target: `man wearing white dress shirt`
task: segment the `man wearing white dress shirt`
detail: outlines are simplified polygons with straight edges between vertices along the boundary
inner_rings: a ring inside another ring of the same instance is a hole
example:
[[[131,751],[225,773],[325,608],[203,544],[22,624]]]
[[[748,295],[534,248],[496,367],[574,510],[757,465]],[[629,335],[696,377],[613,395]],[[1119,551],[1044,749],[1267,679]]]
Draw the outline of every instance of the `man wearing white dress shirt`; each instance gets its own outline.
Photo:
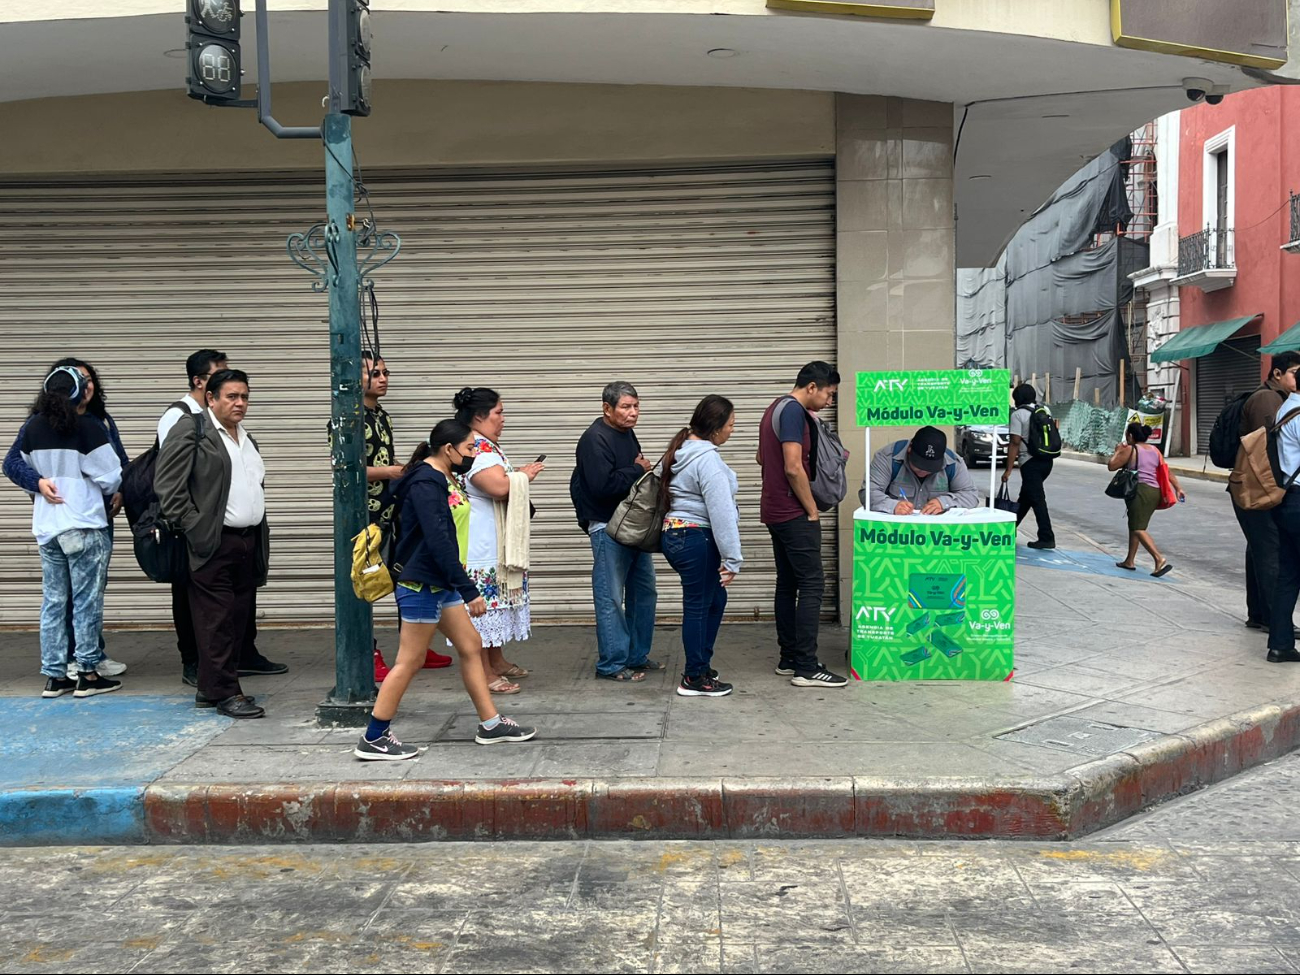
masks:
[[[1300,481],[1289,488],[1281,504],[1271,511],[1280,535],[1279,571],[1273,595],[1268,657],[1268,662],[1300,662],[1293,619],[1297,599],[1300,594]],[[1290,483],[1294,475],[1300,471],[1300,414],[1280,426],[1277,435],[1278,461],[1285,483]],[[1287,398],[1277,410],[1274,423],[1280,423],[1300,408],[1300,395],[1297,391],[1297,375],[1300,365],[1292,365],[1277,377]]]
[[[183,418],[204,412],[206,405],[206,383],[214,373],[228,369],[227,353],[212,349],[200,349],[187,358],[186,367],[189,390],[187,395],[169,406],[160,419],[157,428],[157,437],[160,447],[166,442],[168,434]],[[188,593],[188,578],[171,584],[173,621],[182,662],[182,681],[190,686],[197,687],[198,671],[198,652]],[[239,672],[241,676],[282,674],[288,672],[288,665],[267,660],[256,648],[256,604],[249,618],[247,632],[240,651]]]
[[[261,718],[265,711],[244,695],[239,681],[239,660],[257,588],[265,583],[269,561],[269,539],[263,485],[266,472],[257,444],[242,426],[249,402],[248,376],[241,371],[226,369],[209,376],[205,393],[208,408],[195,423],[177,423],[162,445],[155,470],[155,488],[165,517],[185,533],[190,559],[189,599],[199,651],[197,707],[214,707],[234,718]]]

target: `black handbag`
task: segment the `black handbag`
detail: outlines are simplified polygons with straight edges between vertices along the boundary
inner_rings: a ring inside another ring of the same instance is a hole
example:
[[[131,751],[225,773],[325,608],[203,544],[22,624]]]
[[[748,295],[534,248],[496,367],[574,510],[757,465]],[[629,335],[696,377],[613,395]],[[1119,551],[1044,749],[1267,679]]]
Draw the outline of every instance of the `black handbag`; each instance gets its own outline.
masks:
[[[1139,482],[1139,475],[1137,466],[1138,456],[1138,448],[1133,446],[1133,467],[1126,467],[1116,470],[1104,493],[1110,497],[1126,501],[1130,500],[1136,495]]]
[[[160,583],[182,583],[188,578],[188,545],[183,533],[171,529],[158,514],[154,511],[152,517],[148,512],[133,530],[133,546],[136,559],[140,567],[151,580]],[[156,501],[150,510],[156,508]]]
[[[1018,514],[1019,508],[1018,500],[1013,500],[1010,496],[1007,482],[1002,482],[1001,486],[994,500],[994,507],[999,510]]]

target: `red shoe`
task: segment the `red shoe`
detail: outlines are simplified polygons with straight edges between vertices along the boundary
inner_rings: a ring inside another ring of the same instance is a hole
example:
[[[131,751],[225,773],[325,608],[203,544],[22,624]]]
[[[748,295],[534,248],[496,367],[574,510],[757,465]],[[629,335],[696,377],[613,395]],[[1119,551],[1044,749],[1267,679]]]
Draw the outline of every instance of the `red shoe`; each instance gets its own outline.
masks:
[[[440,654],[429,648],[426,654],[426,660],[422,669],[440,669],[450,667],[453,659],[449,656]]]
[[[386,664],[383,658],[381,651],[376,647],[373,652],[374,676],[374,682],[379,685],[388,676],[390,669]]]

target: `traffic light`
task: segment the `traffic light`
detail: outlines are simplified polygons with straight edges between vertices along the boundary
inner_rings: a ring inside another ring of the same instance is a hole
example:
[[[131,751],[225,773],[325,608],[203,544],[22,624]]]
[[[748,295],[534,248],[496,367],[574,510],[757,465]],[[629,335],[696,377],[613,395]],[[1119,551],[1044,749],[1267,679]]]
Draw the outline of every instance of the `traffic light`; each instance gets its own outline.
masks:
[[[343,113],[358,116],[369,116],[371,111],[371,26],[368,0],[346,0],[347,6],[346,45],[347,67],[345,88],[342,93],[343,103],[341,109]]]
[[[241,89],[240,44],[240,0],[187,0],[186,22],[188,31],[187,45],[187,84],[189,97],[212,102],[234,101],[240,97]]]

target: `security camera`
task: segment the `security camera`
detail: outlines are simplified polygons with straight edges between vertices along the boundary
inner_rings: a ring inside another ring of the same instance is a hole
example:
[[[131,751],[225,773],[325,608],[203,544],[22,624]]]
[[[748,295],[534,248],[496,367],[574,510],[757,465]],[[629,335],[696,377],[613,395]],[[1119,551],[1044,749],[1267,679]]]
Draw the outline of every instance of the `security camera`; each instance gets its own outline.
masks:
[[[1215,86],[1214,82],[1206,78],[1189,77],[1183,79],[1182,85],[1189,100],[1194,103],[1199,102],[1207,98],[1208,94],[1214,90]]]
[[[1208,94],[1205,99],[1208,104],[1213,105],[1221,104],[1224,98],[1223,94]]]

